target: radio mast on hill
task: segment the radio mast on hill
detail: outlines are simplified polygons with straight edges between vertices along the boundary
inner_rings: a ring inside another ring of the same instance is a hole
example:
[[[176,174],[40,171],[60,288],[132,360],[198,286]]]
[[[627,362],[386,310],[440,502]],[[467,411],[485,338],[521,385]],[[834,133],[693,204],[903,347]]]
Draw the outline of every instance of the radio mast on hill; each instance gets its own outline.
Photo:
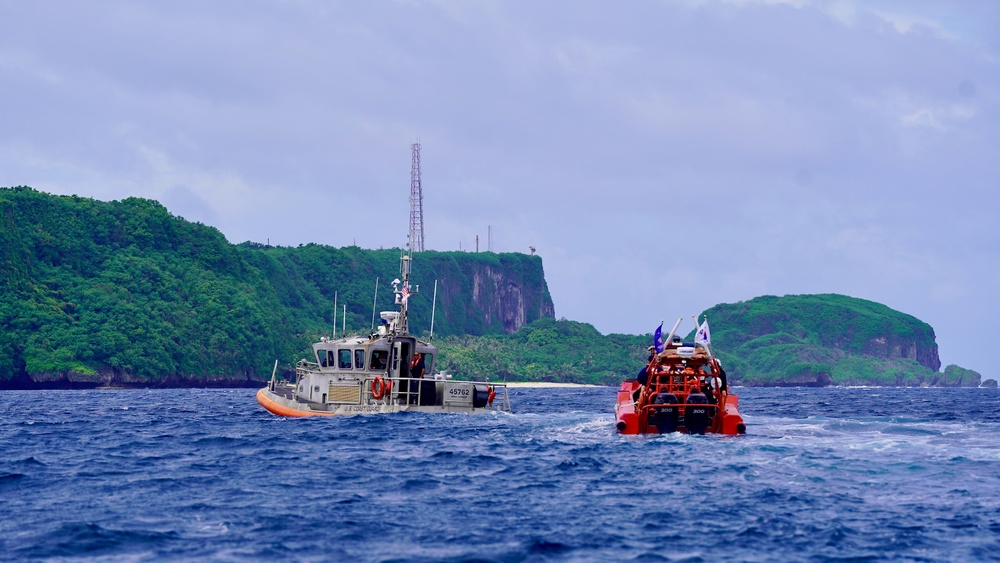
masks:
[[[420,143],[412,143],[411,174],[410,211],[410,220],[409,243],[411,251],[424,251],[424,239],[423,216],[422,193],[420,163]]]

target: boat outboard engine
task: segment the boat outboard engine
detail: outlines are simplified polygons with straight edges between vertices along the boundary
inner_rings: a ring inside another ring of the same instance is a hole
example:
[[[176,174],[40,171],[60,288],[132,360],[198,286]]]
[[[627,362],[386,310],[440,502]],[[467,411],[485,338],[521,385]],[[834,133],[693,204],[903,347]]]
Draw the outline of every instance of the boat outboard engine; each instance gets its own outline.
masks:
[[[651,418],[657,429],[660,434],[676,432],[678,426],[679,414],[679,408],[675,406],[678,402],[677,397],[671,393],[658,393],[653,398],[652,405],[670,405],[672,406],[655,407]]]
[[[709,424],[709,403],[708,399],[704,394],[698,393],[692,393],[687,396],[685,411],[685,426],[689,433],[694,434],[704,434]]]

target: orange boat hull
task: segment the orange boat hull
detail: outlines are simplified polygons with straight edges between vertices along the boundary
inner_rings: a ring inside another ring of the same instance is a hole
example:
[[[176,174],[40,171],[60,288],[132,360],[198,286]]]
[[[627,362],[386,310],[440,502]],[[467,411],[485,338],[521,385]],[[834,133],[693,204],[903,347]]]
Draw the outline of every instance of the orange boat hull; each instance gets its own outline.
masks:
[[[618,393],[615,408],[616,428],[620,434],[659,434],[657,427],[644,419],[637,407],[635,396],[640,387],[639,383],[633,380],[623,381]],[[736,435],[745,434],[746,426],[738,410],[738,395],[726,393],[721,405],[715,405],[718,410],[706,432],[728,435]],[[686,432],[683,427],[677,431]]]
[[[266,396],[265,389],[260,389],[257,394],[256,397],[261,406],[270,412],[276,415],[288,417],[323,416],[333,416],[333,413],[315,413],[289,408],[273,400]]]

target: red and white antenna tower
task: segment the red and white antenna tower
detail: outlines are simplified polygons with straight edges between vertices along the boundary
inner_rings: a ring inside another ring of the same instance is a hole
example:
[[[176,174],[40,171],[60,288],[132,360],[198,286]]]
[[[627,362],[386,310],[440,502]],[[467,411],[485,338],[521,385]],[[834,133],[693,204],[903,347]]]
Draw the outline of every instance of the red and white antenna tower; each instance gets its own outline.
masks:
[[[420,165],[420,143],[414,143],[411,146],[412,150],[411,169],[410,214],[410,220],[409,243],[411,251],[424,251],[423,205],[422,200],[421,174]]]

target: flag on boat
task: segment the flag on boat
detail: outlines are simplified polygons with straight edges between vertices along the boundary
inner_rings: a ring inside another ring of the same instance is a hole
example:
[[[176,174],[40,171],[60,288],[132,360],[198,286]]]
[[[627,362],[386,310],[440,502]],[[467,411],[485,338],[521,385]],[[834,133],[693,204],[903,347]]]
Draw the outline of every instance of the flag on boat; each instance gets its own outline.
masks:
[[[655,330],[654,335],[654,348],[657,353],[661,353],[664,348],[664,343],[662,337],[662,328],[663,324],[661,321],[661,325]]]
[[[410,294],[409,292],[409,288],[408,284],[404,284],[401,291],[402,300],[405,304]]]
[[[706,318],[701,325],[698,330],[695,336],[695,345],[699,344],[703,346],[706,346],[710,344],[710,332],[708,323]]]

